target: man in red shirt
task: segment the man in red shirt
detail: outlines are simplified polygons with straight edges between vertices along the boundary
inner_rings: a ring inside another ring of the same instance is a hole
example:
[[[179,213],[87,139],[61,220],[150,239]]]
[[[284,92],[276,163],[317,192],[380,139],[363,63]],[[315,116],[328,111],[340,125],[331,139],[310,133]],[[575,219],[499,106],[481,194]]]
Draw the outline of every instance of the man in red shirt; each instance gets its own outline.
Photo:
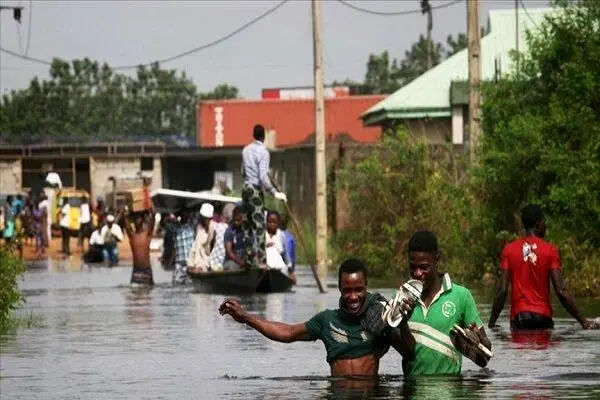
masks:
[[[532,204],[526,206],[522,211],[521,217],[525,232],[525,236],[506,245],[502,251],[500,267],[502,271],[500,287],[495,297],[488,326],[493,329],[507,298],[509,283],[512,287],[511,298],[510,325],[511,330],[525,330],[552,329],[554,325],[552,318],[552,308],[550,302],[550,280],[557,296],[563,306],[581,325],[585,329],[598,328],[594,322],[583,317],[580,313],[562,278],[560,260],[558,249],[553,245],[543,240],[546,230],[546,226],[542,210],[539,205]]]

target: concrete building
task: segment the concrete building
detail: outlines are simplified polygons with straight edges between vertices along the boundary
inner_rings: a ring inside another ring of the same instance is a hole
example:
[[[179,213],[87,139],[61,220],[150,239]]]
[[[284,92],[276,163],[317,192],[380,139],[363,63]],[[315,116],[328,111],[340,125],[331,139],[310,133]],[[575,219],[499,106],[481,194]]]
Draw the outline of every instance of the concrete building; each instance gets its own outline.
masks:
[[[461,147],[468,143],[467,127],[468,117],[468,50],[464,48],[362,113],[361,118],[365,126],[383,126],[391,129],[398,125],[405,125],[412,138],[425,138],[430,144],[444,144],[450,142],[457,146]],[[518,47],[520,51],[527,51],[526,35],[527,31],[535,31],[548,13],[553,12],[552,8],[529,8],[527,11],[520,9],[518,13],[518,26],[514,10],[493,10],[489,12],[487,34],[481,40],[481,57],[482,77],[483,81],[492,81],[501,75],[512,71],[514,62],[510,54]]]

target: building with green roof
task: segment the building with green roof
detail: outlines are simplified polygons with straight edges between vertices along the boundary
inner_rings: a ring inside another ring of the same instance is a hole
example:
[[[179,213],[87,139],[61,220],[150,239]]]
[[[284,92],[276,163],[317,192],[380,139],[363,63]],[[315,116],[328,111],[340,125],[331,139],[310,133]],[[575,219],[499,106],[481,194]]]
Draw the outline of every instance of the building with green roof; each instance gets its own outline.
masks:
[[[411,137],[424,138],[431,144],[441,144],[451,141],[456,145],[463,145],[468,142],[464,134],[468,117],[468,49],[463,49],[429,70],[361,114],[361,118],[365,126],[381,125],[392,127],[399,123],[405,123]],[[527,50],[526,31],[535,32],[547,14],[553,12],[553,8],[530,8],[526,10],[519,9],[518,14],[512,9],[489,11],[487,33],[481,40],[481,75],[483,81],[491,81],[513,68],[512,52],[517,49],[517,42],[519,51]]]

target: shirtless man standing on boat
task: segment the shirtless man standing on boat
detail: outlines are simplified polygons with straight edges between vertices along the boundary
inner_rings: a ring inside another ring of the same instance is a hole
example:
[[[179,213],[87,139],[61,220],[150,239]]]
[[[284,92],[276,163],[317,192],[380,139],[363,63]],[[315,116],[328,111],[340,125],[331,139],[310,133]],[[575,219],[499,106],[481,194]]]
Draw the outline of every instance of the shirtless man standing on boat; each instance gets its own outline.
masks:
[[[129,214],[127,211],[125,215],[126,220],[125,227],[127,233],[133,256],[133,267],[131,279],[132,284],[154,285],[150,256],[150,243],[152,239],[155,219],[153,209],[150,209],[148,223],[144,229],[144,217],[145,213],[133,213],[133,220],[134,228],[132,228],[129,218]]]
[[[340,293],[339,308],[333,310],[327,309],[317,314],[305,323],[291,324],[265,320],[256,315],[250,314],[235,300],[227,299],[221,304],[219,311],[221,315],[229,314],[238,322],[250,326],[271,340],[287,343],[299,341],[314,341],[318,339],[324,343],[327,353],[327,361],[330,365],[332,377],[353,376],[377,377],[380,359],[392,346],[404,357],[414,357],[415,342],[406,323],[402,323],[385,336],[374,336],[366,330],[361,323],[365,312],[373,302],[381,301],[382,296],[367,292],[367,267],[362,261],[355,259],[347,259],[340,267],[338,275]],[[403,312],[409,313],[413,304],[403,307]]]

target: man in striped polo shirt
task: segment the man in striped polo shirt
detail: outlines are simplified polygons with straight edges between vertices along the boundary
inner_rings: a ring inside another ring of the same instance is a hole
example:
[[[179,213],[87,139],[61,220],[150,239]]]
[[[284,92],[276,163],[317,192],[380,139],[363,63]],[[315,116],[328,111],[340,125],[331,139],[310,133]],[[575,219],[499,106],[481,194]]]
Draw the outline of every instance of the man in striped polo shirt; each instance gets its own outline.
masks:
[[[455,324],[466,330],[470,329],[478,335],[481,344],[491,350],[491,343],[487,337],[474,300],[469,290],[462,286],[452,283],[448,274],[438,274],[438,268],[439,256],[437,239],[433,233],[428,231],[419,231],[412,235],[408,245],[410,274],[412,278],[423,282],[423,289],[421,297],[413,308],[408,324],[416,343],[414,350],[414,357],[403,357],[403,371],[405,376],[432,375],[448,374],[457,375],[461,373],[462,355],[455,347],[450,338],[450,332]]]

